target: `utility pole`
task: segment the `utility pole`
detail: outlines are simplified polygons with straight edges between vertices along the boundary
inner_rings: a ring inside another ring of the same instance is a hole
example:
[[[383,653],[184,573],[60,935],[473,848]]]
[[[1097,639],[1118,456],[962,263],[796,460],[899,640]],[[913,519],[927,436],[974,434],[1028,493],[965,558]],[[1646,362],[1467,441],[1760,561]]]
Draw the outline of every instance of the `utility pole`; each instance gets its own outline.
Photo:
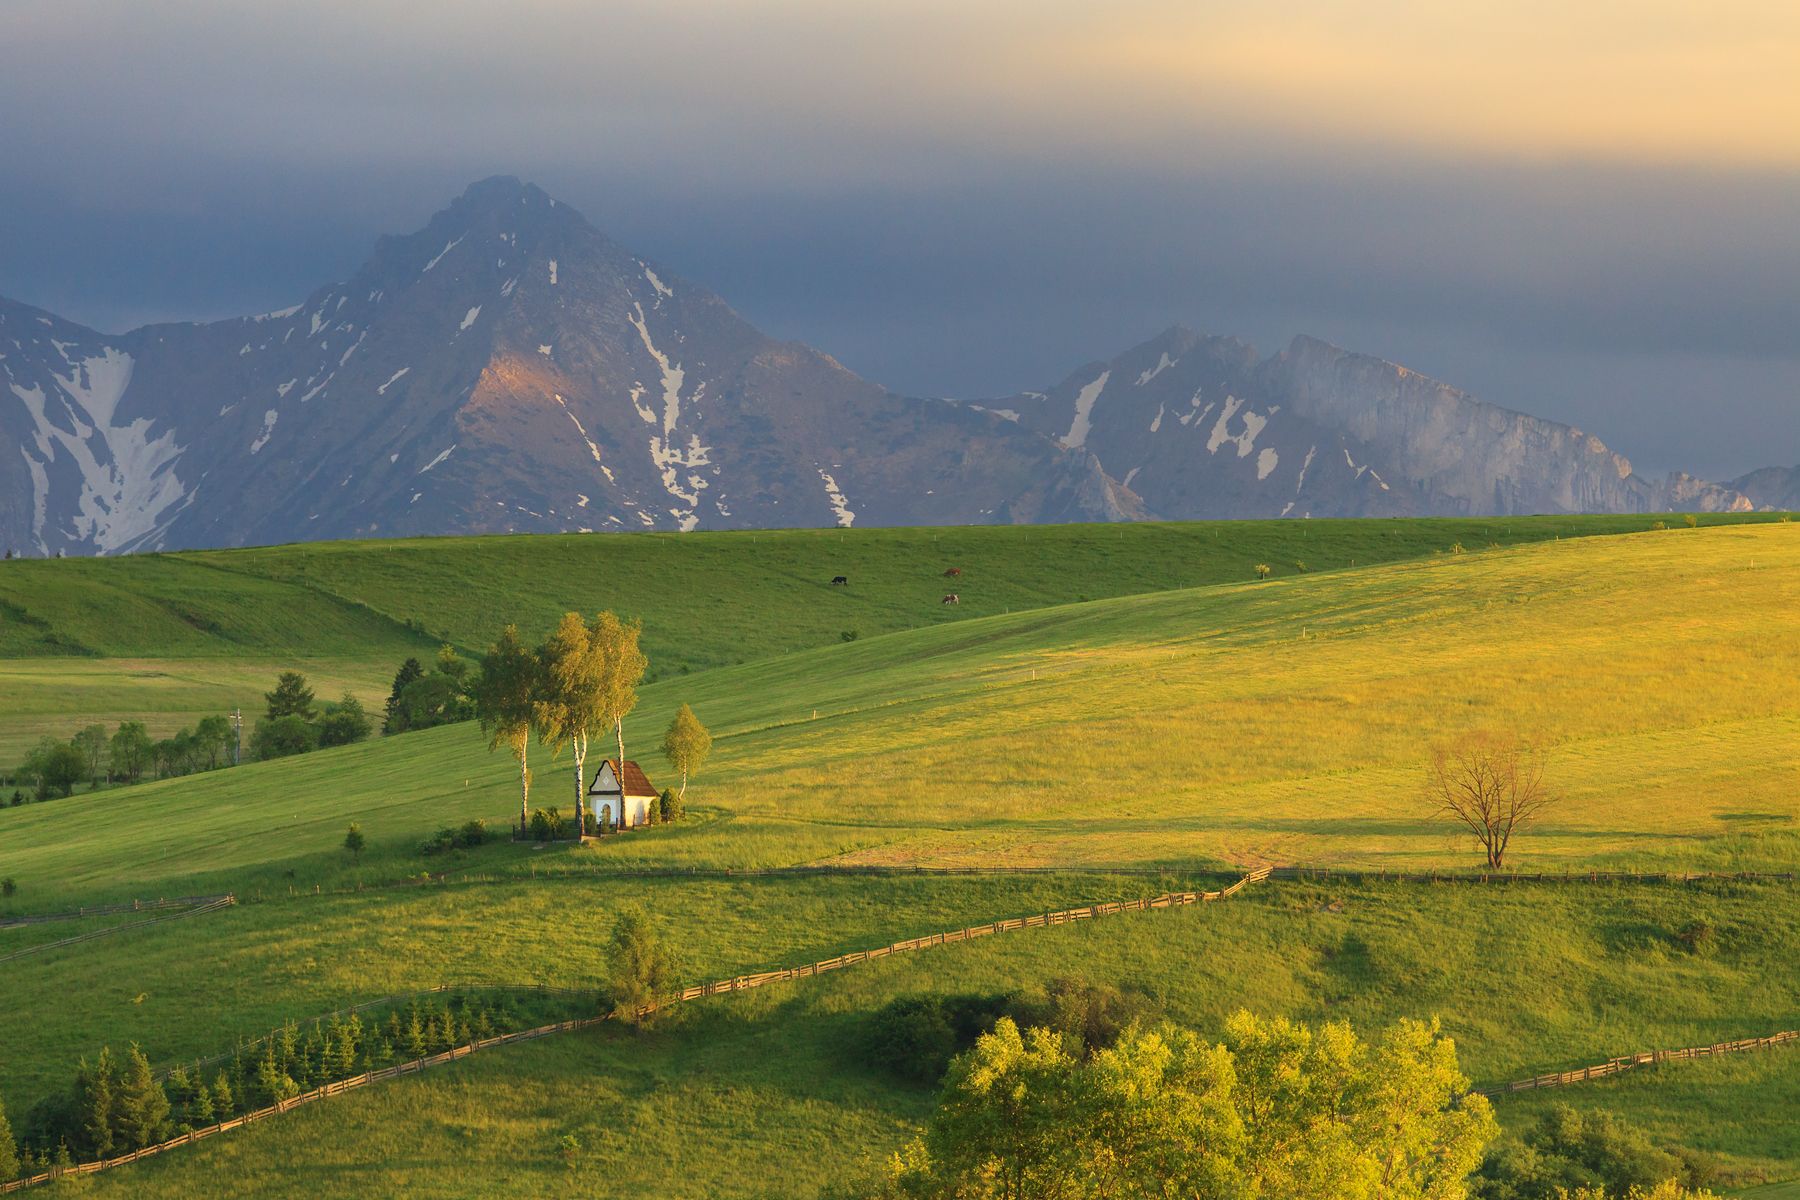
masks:
[[[234,743],[233,766],[241,765],[242,717],[240,708],[234,708],[231,718],[234,736]]]

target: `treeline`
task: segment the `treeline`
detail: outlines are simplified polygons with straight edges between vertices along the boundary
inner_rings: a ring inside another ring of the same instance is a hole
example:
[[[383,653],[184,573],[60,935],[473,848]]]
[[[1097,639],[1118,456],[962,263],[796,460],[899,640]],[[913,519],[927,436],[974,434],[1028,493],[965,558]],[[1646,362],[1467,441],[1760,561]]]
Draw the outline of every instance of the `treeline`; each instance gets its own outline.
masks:
[[[302,1026],[290,1021],[267,1037],[238,1047],[229,1059],[204,1068],[177,1066],[160,1079],[135,1042],[122,1056],[105,1047],[94,1062],[81,1062],[69,1086],[26,1111],[15,1138],[0,1107],[0,1180],[126,1153],[288,1099],[322,1085],[541,1023],[542,1016],[507,996],[453,995],[412,1000],[367,1023],[358,1014],[337,1015]]]
[[[13,804],[73,795],[74,787],[85,781],[90,788],[184,775],[230,765],[234,735],[230,720],[221,714],[202,718],[196,725],[163,739],[153,739],[142,721],[124,721],[110,734],[102,724],[89,725],[67,740],[45,735],[12,773]]]

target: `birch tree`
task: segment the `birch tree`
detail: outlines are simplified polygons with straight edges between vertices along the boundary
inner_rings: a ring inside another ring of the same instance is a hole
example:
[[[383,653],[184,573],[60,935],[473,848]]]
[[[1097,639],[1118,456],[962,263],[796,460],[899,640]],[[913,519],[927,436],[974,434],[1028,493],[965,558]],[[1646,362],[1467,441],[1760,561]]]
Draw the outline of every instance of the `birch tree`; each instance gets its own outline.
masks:
[[[624,622],[611,611],[598,614],[590,633],[605,664],[600,711],[603,721],[611,726],[615,734],[621,782],[625,757],[623,737],[623,720],[638,703],[637,688],[647,670],[648,660],[640,649],[641,621]]]
[[[689,705],[683,703],[664,736],[663,749],[668,762],[681,776],[680,797],[684,800],[689,773],[697,772],[709,753],[713,740],[711,734],[699,720]]]
[[[585,834],[586,761],[591,730],[604,727],[608,676],[603,644],[597,635],[603,621],[598,617],[592,630],[576,612],[567,613],[539,651],[544,675],[536,714],[543,739],[558,750],[566,741],[574,758],[575,786],[575,817],[578,834]]]
[[[529,744],[537,716],[535,705],[539,689],[540,665],[537,656],[519,641],[516,627],[508,625],[485,656],[476,694],[477,714],[482,730],[489,735],[489,750],[507,747],[519,764],[521,791],[520,823],[522,831],[528,823],[530,775],[527,759]]]

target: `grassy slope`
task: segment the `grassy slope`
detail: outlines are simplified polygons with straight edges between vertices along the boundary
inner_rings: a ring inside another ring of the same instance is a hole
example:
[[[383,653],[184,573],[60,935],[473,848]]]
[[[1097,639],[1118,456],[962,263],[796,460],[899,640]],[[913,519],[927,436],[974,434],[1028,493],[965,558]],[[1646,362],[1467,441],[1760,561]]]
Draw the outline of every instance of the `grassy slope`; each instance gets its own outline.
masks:
[[[535,634],[566,610],[608,607],[643,617],[654,670],[667,676],[836,642],[846,630],[862,636],[1045,605],[1248,578],[1257,562],[1282,575],[1419,556],[1446,549],[1645,529],[1653,518],[1602,516],[1410,521],[1232,522],[1146,525],[479,538],[330,543],[102,560],[15,560],[0,565],[0,761],[8,761],[45,733],[65,736],[89,720],[143,719],[159,737],[205,713],[256,705],[276,669],[298,664],[318,677],[324,694],[382,698],[398,660],[448,641],[478,653],[508,620]],[[852,579],[849,589],[831,589],[826,581],[841,572]],[[946,589],[962,595],[958,607],[938,603]],[[953,564],[966,572],[951,584],[940,573]],[[1767,520],[1760,514],[1706,521]]]
[[[1432,740],[1477,724],[1517,728],[1554,746],[1553,783],[1567,798],[1515,852],[1521,868],[1597,865],[1698,868],[1791,867],[1800,810],[1791,782],[1800,763],[1800,632],[1764,616],[1800,607],[1800,535],[1787,525],[1561,543],[1267,582],[1131,597],[906,632],[653,685],[627,730],[655,777],[663,772],[649,746],[676,704],[690,700],[719,737],[696,800],[705,818],[674,832],[617,840],[590,852],[596,864],[775,865],[816,861],[1219,864],[1260,860],[1402,864],[1467,861],[1468,848],[1422,814],[1419,765]],[[137,894],[331,883],[352,874],[337,848],[346,821],[360,820],[375,843],[368,877],[419,869],[410,849],[431,829],[476,815],[500,821],[516,810],[515,772],[467,726],[109,793],[102,825],[81,801],[5,810],[0,870],[22,880],[19,908]],[[568,776],[538,751],[536,801],[568,806]]]
[[[102,827],[83,806],[42,805],[0,815],[0,870],[24,881],[19,907],[212,882],[267,894],[268,902],[27,960],[0,978],[0,1007],[32,1014],[38,1036],[0,1050],[0,1083],[15,1111],[82,1050],[139,1036],[161,1056],[202,1052],[281,1016],[440,979],[490,973],[556,982],[590,979],[607,912],[624,895],[648,898],[700,976],[824,955],[873,940],[1135,890],[1134,880],[606,881],[591,871],[624,862],[795,862],[824,856],[1169,861],[1251,856],[1444,861],[1467,853],[1420,823],[1412,796],[1423,741],[1474,720],[1515,723],[1553,740],[1568,806],[1524,848],[1525,862],[1792,863],[1796,633],[1763,617],[1800,600],[1800,541],[1786,528],[1667,534],[1467,555],[1345,574],[1117,600],[905,633],[656,685],[633,728],[639,746],[688,698],[722,735],[701,792],[702,820],[580,852],[489,847],[456,867],[502,883],[286,899],[287,888],[355,877],[334,847],[352,816],[376,836],[366,877],[444,865],[410,851],[437,824],[512,809],[508,765],[459,728],[115,794]],[[356,1189],[417,1196],[536,1192],[797,1194],[897,1140],[928,1102],[854,1062],[857,1023],[887,996],[932,988],[1008,986],[1075,970],[1150,987],[1176,1016],[1207,1026],[1232,1006],[1370,1022],[1436,1011],[1459,1040],[1472,1074],[1489,1079],[1796,1024],[1792,891],[1324,889],[1282,885],[1233,905],[939,949],[819,983],[698,1007],[646,1041],[606,1036],[524,1048],[320,1107],[98,1184],[136,1194],[236,1195],[252,1162],[262,1195]],[[1791,1102],[1791,1071],[1745,1066],[1745,1091],[1696,1090],[1687,1119],[1742,1169],[1793,1174],[1800,1163],[1758,1113]],[[1670,934],[1697,917],[1722,931],[1711,957],[1676,950]],[[1624,1080],[1620,1108],[1683,1128]],[[572,1173],[553,1154],[564,1129],[593,1148]],[[1107,784],[1104,804],[1066,766],[1076,749]],[[558,801],[562,771],[540,761],[539,800]],[[615,1111],[628,1129],[658,1132],[629,1146],[604,1132]]]
[[[323,1187],[406,1195],[540,1194],[804,1195],[898,1144],[930,1098],[864,1065],[860,1037],[869,1013],[894,996],[934,990],[1000,990],[1076,971],[1150,991],[1167,1015],[1211,1031],[1236,1007],[1372,1027],[1402,1016],[1440,1016],[1475,1078],[1503,1079],[1653,1045],[1688,1044],[1791,1023],[1799,1000],[1792,947],[1800,927],[1791,889],[1769,885],[1697,891],[1654,887],[1464,889],[1374,885],[1346,888],[1280,884],[1215,907],[1140,915],[932,949],[819,980],[693,1004],[647,1038],[610,1030],[517,1049],[322,1105],[105,1182],[136,1195],[237,1195],[252,1163],[260,1195],[297,1196]],[[762,952],[768,965],[930,924],[921,914],[1000,905],[1023,912],[1084,882],[1034,880],[1020,896],[981,895],[997,881],[895,880],[841,905],[844,889],[806,880],[753,884],[660,884],[657,918],[685,947],[693,978],[733,970]],[[1740,1179],[1800,1172],[1800,1149],[1787,1138],[1782,1106],[1794,1103],[1794,1057],[1781,1053],[1636,1077],[1608,1087],[1502,1101],[1503,1118],[1520,1125],[1548,1100],[1607,1104],[1658,1131],[1720,1152]],[[433,901],[400,899],[399,921],[423,936],[349,934],[343,902],[267,905],[297,918],[309,947],[343,946],[344,962],[318,957],[319,974],[338,987],[363,970],[385,980],[398,953],[416,969],[455,961],[459,930],[482,930],[521,969],[563,982],[591,977],[563,930],[530,924],[528,897],[502,888],[499,895],[439,894],[435,920],[420,922],[413,908]],[[183,963],[240,950],[284,989],[305,989],[315,974],[266,945],[262,930],[216,923],[199,944],[140,952],[137,979],[104,985],[118,1028],[203,1041],[210,1012],[232,998],[209,999]],[[65,964],[11,997],[33,1008],[48,995],[82,995],[82,971]],[[1721,931],[1710,954],[1680,949],[1674,933],[1697,916]],[[568,1182],[554,1145],[572,1131],[590,1148]],[[605,902],[609,885],[581,886],[562,898],[580,910]],[[655,1137],[614,1142],[609,1123]]]

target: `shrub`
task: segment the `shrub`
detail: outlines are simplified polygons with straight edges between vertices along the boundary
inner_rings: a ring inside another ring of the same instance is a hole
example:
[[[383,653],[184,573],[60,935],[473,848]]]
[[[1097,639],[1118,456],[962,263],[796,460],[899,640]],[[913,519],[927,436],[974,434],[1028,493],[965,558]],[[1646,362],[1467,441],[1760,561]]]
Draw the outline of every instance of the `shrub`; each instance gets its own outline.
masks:
[[[1062,977],[1050,980],[1041,993],[1019,993],[1008,999],[1007,1012],[1020,1027],[1044,1026],[1076,1040],[1087,1053],[1113,1046],[1123,1031],[1134,1022],[1146,1021],[1154,1015],[1154,1006],[1146,995],[1107,984],[1097,984],[1080,977]]]
[[[859,636],[858,630],[845,630],[840,632],[840,640],[845,643],[855,642]]]
[[[558,1141],[557,1147],[559,1156],[570,1169],[574,1168],[575,1162],[582,1148],[581,1143],[574,1133],[565,1133]]]
[[[1603,1110],[1578,1111],[1565,1104],[1556,1104],[1527,1132],[1506,1139],[1489,1152],[1471,1183],[1471,1200],[1549,1200],[1565,1190],[1595,1189],[1623,1196],[1635,1189],[1649,1190],[1672,1180],[1682,1187],[1705,1186],[1717,1169],[1706,1157],[1684,1149],[1670,1150],[1657,1147],[1642,1130]]]
[[[930,1085],[940,1081],[953,1058],[973,1046],[977,1038],[991,1030],[995,1021],[1009,1006],[1008,996],[964,994],[932,995],[898,997],[877,1011],[871,1019],[866,1042],[868,1060],[907,1080]]]
[[[1715,930],[1711,924],[1701,919],[1686,924],[1676,935],[1676,940],[1691,953],[1703,953],[1711,948],[1715,937]]]
[[[657,806],[661,821],[667,823],[680,820],[684,814],[684,806],[680,796],[672,789],[666,788],[661,792]]]
[[[533,839],[540,842],[552,840],[553,836],[551,821],[546,810],[540,808],[532,813],[530,820],[530,831]]]
[[[465,822],[456,833],[456,844],[460,847],[467,848],[482,845],[488,840],[488,831],[484,820],[477,818]]]
[[[348,827],[343,844],[344,849],[352,854],[355,859],[360,863],[360,856],[366,844],[366,838],[361,829],[359,823],[351,822]]]
[[[13,897],[17,891],[17,885],[16,880],[12,877],[8,876],[0,880],[0,896],[7,898]]]

